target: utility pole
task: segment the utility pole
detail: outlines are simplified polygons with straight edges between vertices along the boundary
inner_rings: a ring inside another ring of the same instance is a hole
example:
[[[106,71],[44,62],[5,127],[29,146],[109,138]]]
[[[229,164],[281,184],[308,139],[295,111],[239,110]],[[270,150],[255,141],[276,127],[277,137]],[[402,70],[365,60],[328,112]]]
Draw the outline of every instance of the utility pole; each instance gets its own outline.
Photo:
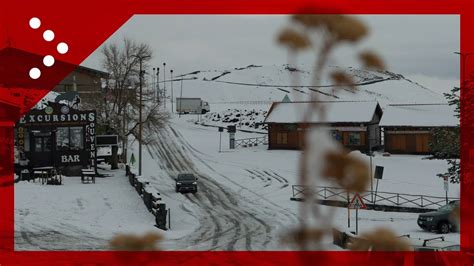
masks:
[[[153,75],[152,73],[152,85],[153,83],[152,87],[151,85],[152,91],[156,83],[154,82],[156,82],[156,78],[154,74],[155,72],[155,68],[153,68],[152,71]],[[155,91],[153,91],[153,98],[155,98]]]
[[[179,118],[181,115],[181,107],[182,99],[183,83],[183,79],[181,79],[181,84],[180,95],[180,99],[179,104],[180,102],[179,106],[180,105],[178,109],[179,110],[178,114],[179,112]]]
[[[166,109],[166,80],[165,76],[166,70],[165,72],[166,63],[163,63],[163,84],[164,82],[163,89],[164,94],[163,99],[164,106]]]
[[[156,85],[157,101],[159,104],[160,102],[160,95],[161,91],[160,93],[159,80],[159,72],[160,68],[157,68],[156,77],[157,82]]]
[[[173,110],[174,107],[173,106],[173,101],[174,103],[173,98],[174,97],[173,94],[174,91],[173,86],[173,71],[172,69],[170,70],[171,76],[171,109],[172,107],[171,113],[175,112]]]
[[[143,76],[144,72],[142,69],[142,65],[143,59],[149,58],[152,56],[142,56],[134,55],[132,56],[138,58],[139,62],[139,176],[143,175],[142,174],[142,138],[143,134],[142,111],[142,94]]]

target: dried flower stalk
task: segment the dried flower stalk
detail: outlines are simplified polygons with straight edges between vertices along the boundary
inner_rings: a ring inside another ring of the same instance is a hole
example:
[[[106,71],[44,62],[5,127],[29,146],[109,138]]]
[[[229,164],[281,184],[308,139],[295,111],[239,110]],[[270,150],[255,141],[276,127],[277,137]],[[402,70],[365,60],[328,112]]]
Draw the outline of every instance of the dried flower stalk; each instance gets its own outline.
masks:
[[[368,29],[358,18],[344,15],[316,15],[300,14],[291,16],[293,28],[287,28],[281,32],[278,39],[279,43],[288,47],[289,51],[296,52],[304,49],[313,48],[316,56],[313,72],[313,80],[311,86],[315,88],[320,86],[322,74],[331,53],[337,46],[343,43],[356,43],[368,35]],[[323,156],[325,165],[319,174],[326,178],[335,180],[340,186],[351,192],[362,192],[370,180],[369,170],[366,164],[361,160],[347,156],[344,151],[329,152]],[[302,250],[307,249],[309,243],[319,243],[327,226],[327,222],[332,217],[322,217],[319,208],[314,202],[314,191],[309,187],[309,192],[305,197],[304,203],[300,205],[301,225],[299,230],[293,233],[293,240],[299,243]],[[308,174],[308,169],[311,164],[308,151],[315,148],[319,144],[306,141],[305,151],[299,163],[299,183],[304,186],[311,184]],[[319,115],[320,125],[324,124],[326,120],[326,111],[322,105],[318,104],[318,93],[311,92],[310,99],[311,103],[303,115],[303,121],[308,121],[315,113]],[[330,77],[337,86],[347,87],[352,91],[356,89],[352,78],[344,72],[333,72]],[[359,57],[365,67],[383,69],[383,63],[374,53],[366,52]],[[319,227],[308,226],[310,214],[313,214],[314,218],[320,220]]]
[[[355,251],[409,251],[411,250],[409,242],[404,238],[398,237],[390,230],[383,228],[379,228],[370,233],[362,234],[360,238],[356,238],[353,242],[348,244],[349,249]]]
[[[128,251],[149,251],[158,250],[157,243],[162,240],[162,236],[158,234],[154,233],[148,233],[142,236],[139,236],[131,234],[121,234],[116,236],[108,242],[111,249],[115,250]]]

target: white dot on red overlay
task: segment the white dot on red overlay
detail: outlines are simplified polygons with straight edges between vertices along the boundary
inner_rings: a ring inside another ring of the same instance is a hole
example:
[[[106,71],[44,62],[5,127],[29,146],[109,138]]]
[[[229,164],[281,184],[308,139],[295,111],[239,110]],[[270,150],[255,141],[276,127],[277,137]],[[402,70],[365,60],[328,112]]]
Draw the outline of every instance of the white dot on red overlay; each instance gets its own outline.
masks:
[[[41,75],[41,71],[37,68],[33,68],[29,71],[29,75],[31,79],[38,79]]]
[[[45,66],[50,67],[53,65],[54,65],[55,61],[54,57],[50,55],[48,55],[43,58],[43,62]]]
[[[57,50],[60,54],[64,54],[68,52],[68,45],[66,43],[62,42],[57,45]]]
[[[43,34],[43,36],[44,40],[48,41],[48,42],[53,40],[55,36],[54,32],[50,30],[46,30]]]
[[[36,18],[38,17],[34,17],[32,18],[31,18],[29,22],[29,26],[33,29],[37,29],[41,26],[41,22],[40,19]]]

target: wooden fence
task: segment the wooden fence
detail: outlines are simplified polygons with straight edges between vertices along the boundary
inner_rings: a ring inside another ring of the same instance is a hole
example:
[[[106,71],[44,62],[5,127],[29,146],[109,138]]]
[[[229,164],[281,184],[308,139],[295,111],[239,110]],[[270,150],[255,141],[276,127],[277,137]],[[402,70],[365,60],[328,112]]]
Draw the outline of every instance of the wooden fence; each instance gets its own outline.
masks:
[[[369,191],[365,191],[359,194],[366,204],[373,204],[403,207],[430,208],[438,208],[447,204],[447,202],[459,200],[459,198],[422,195],[399,193],[377,191],[377,193]],[[353,193],[348,193],[344,188],[317,186],[311,187],[299,185],[293,185],[292,187],[293,199],[302,200],[304,199],[305,195],[311,193],[316,200],[326,200],[346,202],[349,203],[353,196]]]
[[[266,135],[262,137],[247,138],[243,139],[236,139],[235,142],[235,147],[251,147],[260,145],[264,145],[268,144],[268,138]]]

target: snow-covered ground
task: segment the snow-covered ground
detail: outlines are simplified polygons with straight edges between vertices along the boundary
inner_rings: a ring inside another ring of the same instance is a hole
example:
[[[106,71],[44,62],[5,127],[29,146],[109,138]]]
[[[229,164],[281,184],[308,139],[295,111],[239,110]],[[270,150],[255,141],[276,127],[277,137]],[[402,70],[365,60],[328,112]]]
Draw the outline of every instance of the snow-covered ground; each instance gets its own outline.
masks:
[[[172,230],[165,233],[167,240],[164,246],[171,249],[236,249],[269,250],[290,248],[281,243],[280,239],[283,233],[297,225],[299,202],[289,201],[292,194],[291,186],[297,183],[297,164],[301,151],[267,150],[266,146],[228,150],[228,133],[223,133],[222,152],[219,152],[219,141],[217,129],[198,125],[191,122],[187,116],[172,119],[169,127],[157,130],[157,143],[147,146],[148,152],[143,163],[148,166],[143,172],[162,194],[164,200],[172,209]],[[378,153],[373,159],[373,165],[385,166],[383,179],[379,182],[379,191],[418,194],[444,197],[443,181],[435,175],[446,170],[446,162],[442,160],[427,160],[423,156],[401,155],[393,155],[387,158]],[[372,230],[377,226],[390,227],[399,234],[411,234],[412,238],[429,238],[434,233],[424,232],[416,225],[417,214],[368,211],[361,211],[359,228],[361,232]],[[199,187],[200,191],[195,195],[174,193],[174,177],[181,172],[192,172],[200,177]],[[335,226],[343,230],[354,230],[354,217],[352,217],[352,227],[347,229],[347,210],[336,208]],[[451,185],[449,193],[450,197],[459,197],[459,185]],[[459,233],[449,234],[448,239],[459,242]],[[249,133],[237,132],[236,138],[247,138]],[[368,162],[370,158],[356,152]],[[184,234],[187,242],[181,242]]]
[[[297,164],[301,151],[267,150],[266,146],[228,150],[228,133],[223,133],[222,152],[219,152],[219,133],[216,128],[192,123],[190,115],[179,118],[174,115],[168,127],[155,129],[156,141],[144,147],[143,176],[161,193],[163,200],[171,210],[171,230],[162,231],[154,227],[154,218],[147,210],[137,193],[129,184],[123,170],[112,171],[113,176],[97,180],[96,184],[81,184],[79,177],[67,177],[62,186],[47,186],[36,183],[20,182],[15,185],[15,243],[18,250],[55,249],[107,249],[107,243],[115,234],[129,232],[140,234],[150,231],[158,231],[166,237],[160,247],[169,250],[284,250],[294,248],[282,243],[281,238],[284,233],[298,225],[298,208],[301,202],[289,201],[292,194],[291,186],[297,184]],[[445,170],[447,164],[442,160],[426,160],[423,156],[395,155],[386,158],[378,154],[373,159],[373,164],[385,166],[384,176],[379,185],[379,191],[420,194],[439,196],[444,196],[443,184],[436,174]],[[369,211],[361,210],[359,214],[359,232],[366,232],[380,226],[392,228],[399,235],[410,234],[412,238],[428,238],[436,235],[422,231],[416,224],[417,214]],[[174,189],[174,177],[180,172],[193,172],[199,177],[199,190],[197,194],[177,194]],[[335,210],[334,225],[341,230],[355,231],[354,212],[351,213],[351,228],[347,228],[347,210],[343,208],[322,207]],[[459,197],[459,186],[451,185],[449,195]],[[446,236],[449,241],[459,242],[459,233],[451,233]],[[237,132],[236,138],[252,136],[257,134]],[[328,238],[325,248],[337,249]],[[137,143],[134,141],[132,151],[137,158]],[[355,153],[367,160],[367,156]]]
[[[155,221],[153,215],[148,211],[140,198],[125,176],[125,171],[122,169],[114,171],[99,171],[103,173],[107,173],[114,176],[103,178],[97,178],[95,184],[82,184],[79,177],[64,177],[62,186],[42,185],[38,183],[22,181],[15,184],[15,249],[20,250],[86,250],[107,249],[109,240],[117,234],[126,233],[142,234],[152,231],[156,232],[161,231],[154,227]]]
[[[229,133],[222,132],[222,151],[219,152],[219,132],[215,126],[227,125],[221,121],[213,121],[212,116],[182,115],[173,114],[169,125],[145,133],[154,135],[154,141],[143,148],[143,176],[161,195],[171,212],[171,230],[163,231],[156,228],[154,218],[136,192],[129,184],[123,170],[109,172],[114,176],[96,180],[96,184],[81,184],[79,177],[67,177],[62,186],[44,186],[37,183],[22,182],[15,184],[15,247],[19,250],[87,250],[106,249],[108,240],[118,233],[130,233],[140,234],[150,231],[159,232],[166,237],[160,248],[168,250],[285,250],[294,248],[281,242],[283,233],[298,226],[300,202],[291,201],[293,185],[297,185],[298,169],[297,165],[302,151],[270,150],[265,146],[229,150]],[[308,87],[311,74],[305,71],[293,71],[283,66],[252,66],[219,71],[199,71],[175,78],[185,78],[183,97],[200,97],[210,102],[211,112],[224,114],[231,108],[230,120],[246,110],[255,110],[260,115],[249,115],[244,122],[252,122],[262,118],[260,114],[268,110],[272,101],[280,101],[287,93],[292,100],[303,100],[312,90]],[[322,100],[378,100],[383,108],[390,103],[437,103],[445,101],[442,95],[400,75],[393,73],[377,73],[347,68],[361,85],[357,94],[343,90],[335,92],[332,87],[318,88]],[[435,175],[446,171],[447,163],[443,160],[427,160],[423,156],[395,155],[388,157],[377,154],[372,158],[373,166],[384,166],[384,175],[378,186],[379,191],[444,197],[443,181]],[[360,210],[359,232],[366,232],[377,227],[390,227],[399,235],[410,234],[412,238],[428,238],[436,235],[421,230],[416,224],[417,214],[368,211]],[[183,172],[193,172],[199,179],[199,191],[195,194],[175,193],[175,176]],[[347,209],[325,206],[321,209],[334,211],[334,226],[345,231],[354,231],[354,212],[352,212],[351,228],[347,228]],[[263,136],[258,133],[237,131],[236,139]],[[288,80],[299,72],[301,88],[293,88]],[[459,185],[450,185],[449,196],[459,198]],[[459,232],[446,235],[448,239],[459,243]],[[138,158],[137,143],[133,141],[129,157],[132,153]],[[325,248],[338,249],[326,238]],[[352,153],[368,162],[370,158],[358,152]],[[327,182],[320,182],[321,186],[332,185]],[[169,100],[166,106],[170,109],[172,105]],[[203,122],[210,126],[199,125]]]

